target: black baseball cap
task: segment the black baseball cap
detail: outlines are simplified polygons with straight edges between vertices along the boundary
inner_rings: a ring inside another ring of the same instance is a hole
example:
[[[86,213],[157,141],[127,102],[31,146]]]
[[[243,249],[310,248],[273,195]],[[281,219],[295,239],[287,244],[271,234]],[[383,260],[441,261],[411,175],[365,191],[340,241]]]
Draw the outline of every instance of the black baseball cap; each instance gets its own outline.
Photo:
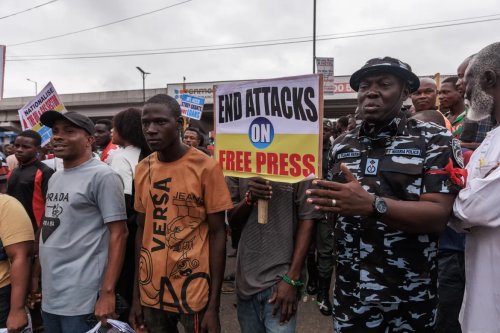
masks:
[[[411,93],[418,90],[420,83],[419,79],[412,71],[410,65],[395,58],[387,57],[375,58],[368,60],[364,66],[353,74],[350,79],[350,85],[353,90],[358,91],[361,79],[370,74],[383,73],[389,73],[399,77],[405,81]]]
[[[72,111],[70,111],[63,113],[54,110],[50,110],[43,113],[40,118],[41,123],[46,126],[52,128],[54,124],[57,120],[66,120],[68,121],[77,127],[82,129],[89,133],[90,135],[94,135],[95,131],[94,124],[92,120],[88,117],[82,114]]]

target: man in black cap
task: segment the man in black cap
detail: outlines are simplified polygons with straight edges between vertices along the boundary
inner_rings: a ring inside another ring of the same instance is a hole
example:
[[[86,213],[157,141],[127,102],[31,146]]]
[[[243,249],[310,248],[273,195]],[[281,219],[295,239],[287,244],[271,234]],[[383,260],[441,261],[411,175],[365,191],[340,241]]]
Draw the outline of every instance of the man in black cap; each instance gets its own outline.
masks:
[[[103,322],[110,318],[115,318],[115,286],[122,267],[127,236],[126,213],[123,192],[123,184],[118,174],[106,165],[92,157],[92,145],[94,141],[94,124],[87,116],[74,112],[61,113],[56,111],[47,111],[41,115],[41,123],[52,128],[53,136],[51,140],[55,155],[63,160],[64,168],[54,173],[49,182],[46,197],[45,213],[40,234],[40,262],[42,270],[42,316],[46,333],[82,333],[90,330],[88,318],[93,314]]]
[[[330,153],[327,181],[314,181],[321,189],[308,189],[309,201],[318,209],[336,216],[335,235],[337,255],[336,282],[334,300],[334,324],[336,332],[433,332],[437,305],[437,241],[448,220],[454,198],[463,182],[460,148],[445,128],[405,117],[401,110],[402,103],[419,87],[419,80],[407,64],[393,58],[385,57],[370,60],[350,78],[350,85],[358,94],[358,105],[363,120],[362,124],[335,143]]]

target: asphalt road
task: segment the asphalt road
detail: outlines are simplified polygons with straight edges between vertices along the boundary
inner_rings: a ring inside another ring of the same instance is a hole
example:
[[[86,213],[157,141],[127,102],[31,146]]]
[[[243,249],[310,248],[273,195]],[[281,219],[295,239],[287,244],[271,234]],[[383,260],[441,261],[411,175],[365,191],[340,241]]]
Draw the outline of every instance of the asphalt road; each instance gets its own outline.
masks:
[[[332,317],[325,316],[320,313],[318,307],[313,301],[309,295],[306,301],[303,297],[299,302],[297,327],[296,332],[301,333],[333,332],[333,328]],[[235,293],[225,294],[224,292],[221,296],[220,320],[221,320],[222,333],[239,333],[240,331],[237,318],[236,305],[236,297]],[[236,258],[228,257],[226,261],[226,275],[235,272]],[[232,283],[224,283],[224,286],[231,287]],[[228,254],[233,251],[228,245]],[[181,327],[179,332],[183,333],[184,332]]]

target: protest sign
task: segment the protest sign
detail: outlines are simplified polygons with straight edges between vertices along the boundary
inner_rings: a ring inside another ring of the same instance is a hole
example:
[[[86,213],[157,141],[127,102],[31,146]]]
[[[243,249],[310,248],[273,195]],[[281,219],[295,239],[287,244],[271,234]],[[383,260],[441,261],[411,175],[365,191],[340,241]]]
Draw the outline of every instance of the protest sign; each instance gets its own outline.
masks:
[[[184,93],[181,97],[181,111],[183,116],[197,120],[201,119],[204,103],[204,98],[190,95]]]
[[[323,93],[326,95],[333,95],[335,90],[334,83],[334,58],[326,58],[316,57],[316,63],[317,73],[323,75]]]
[[[261,176],[269,180],[292,183],[313,177],[321,177],[321,171],[323,100],[321,75],[307,75],[296,77],[222,84],[214,86],[215,155],[223,169],[226,176],[245,177]]]
[[[5,62],[6,46],[2,45],[0,45],[0,100],[2,100],[3,96],[4,84]]]
[[[67,111],[57,93],[51,82],[49,82],[36,97],[29,102],[20,109],[18,111],[19,116],[23,131],[24,130],[31,129],[38,132],[42,138],[42,146],[49,142],[52,134],[51,129],[41,124],[40,117],[43,113],[49,110],[55,110],[63,113]]]

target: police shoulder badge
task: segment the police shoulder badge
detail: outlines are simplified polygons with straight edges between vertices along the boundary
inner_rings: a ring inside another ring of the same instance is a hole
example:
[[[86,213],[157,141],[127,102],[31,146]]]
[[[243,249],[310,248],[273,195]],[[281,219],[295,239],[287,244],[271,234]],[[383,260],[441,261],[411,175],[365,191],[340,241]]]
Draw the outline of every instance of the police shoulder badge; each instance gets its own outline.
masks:
[[[464,168],[464,160],[459,140],[455,138],[453,138],[451,142],[451,146],[454,159],[460,167],[460,168]]]

